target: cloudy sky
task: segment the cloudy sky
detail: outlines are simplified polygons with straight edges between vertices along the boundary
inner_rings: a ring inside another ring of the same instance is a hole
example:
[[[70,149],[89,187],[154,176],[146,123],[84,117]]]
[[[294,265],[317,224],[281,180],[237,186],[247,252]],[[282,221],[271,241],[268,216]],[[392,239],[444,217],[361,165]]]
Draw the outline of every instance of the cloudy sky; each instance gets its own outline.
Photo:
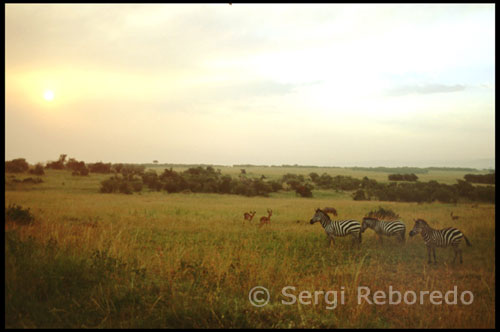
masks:
[[[494,160],[495,57],[494,4],[472,5],[313,5],[167,4],[59,5],[7,4],[5,44],[6,95],[5,114],[6,160],[24,156],[31,163],[56,159],[62,152],[85,162],[137,162],[231,164],[291,164],[337,166],[371,165],[396,166],[464,165],[473,160]]]

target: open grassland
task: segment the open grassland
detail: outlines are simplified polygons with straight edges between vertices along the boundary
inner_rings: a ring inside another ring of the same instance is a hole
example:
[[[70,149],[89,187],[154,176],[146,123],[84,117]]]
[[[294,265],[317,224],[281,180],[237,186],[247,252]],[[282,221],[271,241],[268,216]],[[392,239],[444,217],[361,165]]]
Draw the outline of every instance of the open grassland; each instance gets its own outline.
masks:
[[[48,171],[41,184],[6,187],[6,206],[15,203],[30,208],[36,219],[33,225],[27,227],[6,222],[5,269],[5,311],[6,327],[31,328],[51,327],[150,328],[172,327],[255,328],[399,328],[486,328],[495,326],[495,206],[491,204],[429,204],[353,201],[346,192],[315,191],[312,199],[299,198],[289,192],[280,192],[268,198],[210,194],[168,194],[164,192],[147,192],[131,195],[98,193],[99,182],[108,176],[92,174],[88,177],[71,176],[68,171]],[[379,243],[371,230],[365,231],[360,248],[352,247],[351,238],[337,238],[334,246],[325,248],[325,233],[319,224],[310,225],[309,221],[317,207],[335,206],[341,218],[361,219],[365,213],[382,205],[398,213],[407,226],[407,241],[403,247],[394,239],[385,239],[383,244]],[[389,286],[398,291],[451,291],[456,285],[459,292],[470,291],[474,296],[473,304],[437,305],[430,303],[428,295],[424,304],[374,305],[357,303],[357,290],[361,285],[388,293]],[[438,264],[427,265],[427,251],[421,237],[409,238],[408,233],[413,226],[413,218],[424,218],[435,228],[458,227],[472,243],[472,247],[462,246],[464,263],[452,265],[453,252],[450,248],[436,250]],[[280,302],[286,299],[281,293],[284,286],[294,286],[296,297],[300,291],[345,290],[345,303],[329,311],[323,298],[319,303],[286,305]],[[271,295],[269,305],[254,308],[249,302],[248,291],[256,286],[266,287]],[[259,229],[257,223],[268,207],[274,211],[270,224]],[[243,222],[243,211],[257,210],[253,222]],[[282,175],[290,171],[276,168],[280,173],[262,173],[269,177]],[[453,222],[450,217],[450,211],[461,217]],[[289,173],[301,173],[294,167]]]

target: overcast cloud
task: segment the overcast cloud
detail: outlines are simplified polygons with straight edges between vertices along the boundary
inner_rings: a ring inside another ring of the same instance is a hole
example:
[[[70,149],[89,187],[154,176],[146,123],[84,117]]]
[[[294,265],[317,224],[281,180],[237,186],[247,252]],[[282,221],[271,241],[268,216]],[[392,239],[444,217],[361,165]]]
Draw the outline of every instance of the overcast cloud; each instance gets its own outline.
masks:
[[[115,162],[150,162],[154,160],[168,163],[353,165],[386,160],[393,164],[408,166],[441,160],[444,165],[471,160],[494,160],[494,36],[494,4],[452,5],[294,4],[290,5],[190,4],[124,4],[90,5],[6,4],[6,159],[24,157],[32,163],[54,159],[61,153],[90,162],[99,160]],[[50,102],[42,99],[46,90],[52,90],[56,97]]]

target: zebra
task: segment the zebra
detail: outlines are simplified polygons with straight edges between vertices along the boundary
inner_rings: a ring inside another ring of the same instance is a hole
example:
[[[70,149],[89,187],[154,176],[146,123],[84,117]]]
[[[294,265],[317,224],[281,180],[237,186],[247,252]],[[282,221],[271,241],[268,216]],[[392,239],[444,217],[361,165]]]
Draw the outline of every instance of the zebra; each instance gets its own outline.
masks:
[[[353,237],[353,243],[357,241],[358,247],[361,242],[361,226],[359,222],[353,219],[332,221],[326,212],[318,208],[310,221],[310,224],[313,224],[317,222],[321,223],[327,235],[327,246],[329,247],[331,242],[335,243],[334,236],[338,236],[342,237],[351,234]]]
[[[428,263],[431,264],[431,249],[434,257],[434,263],[436,263],[435,247],[443,247],[452,246],[455,254],[453,261],[454,264],[458,253],[460,256],[460,263],[462,263],[462,251],[459,247],[462,238],[464,238],[467,246],[471,246],[470,242],[464,234],[458,229],[450,227],[439,230],[431,228],[426,221],[422,219],[415,220],[415,225],[408,235],[413,236],[421,233],[427,247],[428,257]]]
[[[392,236],[396,235],[401,243],[404,243],[405,237],[406,228],[405,224],[398,220],[392,221],[386,221],[380,220],[374,217],[364,217],[362,222],[361,229],[362,234],[368,228],[373,229],[382,243],[382,235],[387,236]]]

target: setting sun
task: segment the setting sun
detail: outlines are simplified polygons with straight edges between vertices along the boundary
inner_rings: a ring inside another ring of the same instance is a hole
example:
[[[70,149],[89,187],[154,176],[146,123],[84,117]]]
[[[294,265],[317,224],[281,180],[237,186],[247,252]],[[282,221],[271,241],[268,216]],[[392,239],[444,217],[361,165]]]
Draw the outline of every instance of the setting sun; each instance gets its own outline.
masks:
[[[45,91],[43,95],[44,99],[48,101],[52,101],[54,98],[54,92],[50,90],[46,90],[48,91]]]

